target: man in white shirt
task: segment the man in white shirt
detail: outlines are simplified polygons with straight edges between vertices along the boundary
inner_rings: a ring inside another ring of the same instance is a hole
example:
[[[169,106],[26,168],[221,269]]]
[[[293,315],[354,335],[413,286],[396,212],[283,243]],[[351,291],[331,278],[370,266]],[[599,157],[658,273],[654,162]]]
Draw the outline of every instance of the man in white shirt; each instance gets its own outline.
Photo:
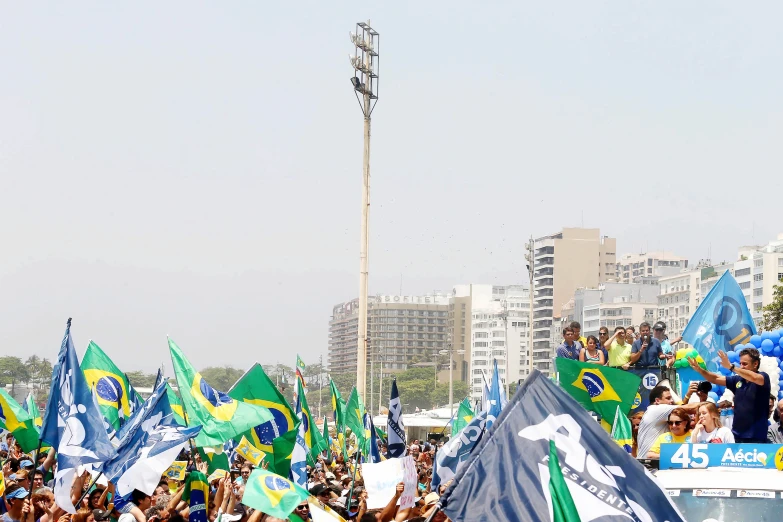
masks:
[[[689,414],[697,412],[700,403],[684,404],[680,406],[675,405],[673,399],[671,390],[665,386],[659,385],[652,389],[649,396],[650,404],[645,412],[638,429],[637,442],[637,458],[645,458],[650,449],[653,445],[658,437],[667,431],[667,419],[672,410],[678,407],[685,409]],[[694,382],[692,387],[695,391],[696,383]],[[689,390],[688,397],[692,392]]]

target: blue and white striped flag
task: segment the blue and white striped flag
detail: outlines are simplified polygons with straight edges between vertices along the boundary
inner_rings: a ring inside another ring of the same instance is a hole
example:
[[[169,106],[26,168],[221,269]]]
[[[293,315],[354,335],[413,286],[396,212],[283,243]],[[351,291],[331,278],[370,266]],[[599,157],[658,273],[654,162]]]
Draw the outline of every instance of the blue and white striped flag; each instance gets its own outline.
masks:
[[[402,404],[399,395],[396,379],[392,383],[387,423],[388,441],[388,454],[389,458],[403,458],[406,454],[406,440],[402,415]]]

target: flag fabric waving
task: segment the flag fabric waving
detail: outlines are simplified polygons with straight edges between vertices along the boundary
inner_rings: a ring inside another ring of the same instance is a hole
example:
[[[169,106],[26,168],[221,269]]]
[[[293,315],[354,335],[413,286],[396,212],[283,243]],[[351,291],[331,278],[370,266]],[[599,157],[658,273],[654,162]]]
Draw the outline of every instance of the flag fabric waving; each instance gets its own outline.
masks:
[[[296,372],[296,376],[299,381],[301,381],[305,393],[307,392],[306,387],[307,386],[304,378],[304,374],[306,367],[301,357],[297,353]]]
[[[632,447],[633,443],[632,430],[632,426],[630,421],[626,415],[622,413],[618,404],[617,410],[611,432],[611,437],[618,445],[626,450],[630,455],[633,451]]]
[[[293,453],[299,434],[300,424],[296,424],[297,428],[279,436],[273,440],[272,444],[273,450],[271,454],[267,454],[266,460],[269,465],[271,470],[282,476],[289,476],[291,471],[291,464]]]
[[[634,374],[623,370],[557,357],[556,362],[561,387],[587,410],[597,412],[606,422],[610,430],[614,422],[616,412],[620,411],[623,415],[627,415],[631,408],[641,381],[640,377]]]
[[[471,409],[469,399],[465,398],[460,404],[456,415],[452,423],[452,437],[456,436],[465,426],[467,426],[475,416],[475,412]]]
[[[501,392],[502,384],[499,375],[497,361],[493,359],[494,368],[492,381],[488,401],[489,405],[486,423],[486,429],[489,429],[500,414],[502,410],[502,397]]]
[[[345,437],[345,415],[346,403],[342,398],[336,385],[332,379],[330,379],[330,386],[332,405],[333,415],[335,423],[335,427],[337,443],[344,458],[348,458]]]
[[[188,475],[182,496],[182,500],[189,503],[189,522],[208,522],[209,485],[207,476],[200,472],[194,471]]]
[[[39,432],[32,416],[27,412],[8,394],[4,388],[0,388],[0,425],[12,434],[21,447],[24,452],[28,453],[36,450],[38,446],[39,436]]]
[[[41,431],[40,439],[47,442],[57,451],[58,464],[55,476],[55,500],[58,506],[70,513],[77,513],[70,499],[71,485],[77,468],[82,465],[100,463],[115,457],[116,452],[108,437],[104,428],[103,417],[97,409],[84,375],[80,367],[70,334],[71,321],[69,318],[57,361],[54,366],[49,398]]]
[[[558,461],[569,470],[561,476],[578,512],[578,520],[614,520],[683,521],[682,517],[655,479],[645,468],[610,439],[608,435],[572,397],[541,373],[535,369],[527,378],[493,426],[483,437],[440,500],[440,507],[452,521],[482,520],[528,522],[554,519],[553,501],[564,507],[565,492],[555,476],[553,487],[560,488],[554,496],[550,486],[552,482],[550,440],[554,440]]]
[[[305,489],[280,476],[257,467],[248,477],[242,500],[243,504],[276,518],[286,520],[300,502],[305,501],[309,495]]]
[[[364,419],[365,409],[356,387],[353,387],[347,404],[345,410],[345,426],[351,429],[357,440],[358,447],[361,451],[365,451],[369,436],[369,433],[365,433]]]
[[[259,466],[266,454],[254,446],[243,436],[242,436],[239,443],[236,448],[236,452],[246,460],[250,462],[255,466]]]
[[[252,445],[268,454],[272,454],[274,450],[272,444],[274,439],[298,427],[294,411],[279,390],[266,374],[260,364],[255,363],[237,382],[227,394],[236,400],[267,408],[273,418],[266,422],[256,426],[243,434]]]
[[[306,444],[310,451],[310,455],[314,458],[326,448],[326,444],[316,426],[308,405],[304,391],[304,387],[301,381],[297,381],[297,388],[298,392],[297,397],[298,408],[297,413],[299,421],[304,424],[304,439]]]
[[[299,422],[295,443],[292,453],[290,468],[290,478],[297,484],[302,487],[306,487],[307,481],[307,473],[306,468],[308,459],[310,455],[311,448],[306,441],[307,428],[309,420],[302,407],[303,394],[298,394],[296,404],[296,412]],[[301,383],[297,382],[297,387],[301,386]]]
[[[27,395],[24,404],[21,405],[24,409],[30,416],[33,420],[35,425],[40,429],[42,425],[42,418],[38,406],[32,393],[32,392]]]
[[[400,458],[405,456],[406,452],[406,440],[402,415],[402,405],[399,394],[396,379],[392,383],[387,422],[388,436],[388,454],[389,458]]]
[[[187,424],[184,417],[184,412],[182,402],[178,395],[174,391],[172,387],[167,382],[167,386],[166,390],[169,404],[172,410],[174,420],[179,424],[185,427]]]
[[[554,522],[580,522],[581,519],[570,492],[560,464],[555,441],[550,438],[549,445],[549,456],[548,469],[550,477],[548,486],[552,505],[552,516],[551,520]]]
[[[696,349],[705,362],[708,371],[717,372],[720,366],[719,350],[728,352],[738,345],[748,343],[751,336],[756,334],[756,327],[749,310],[742,290],[728,269],[703,300],[691,318],[682,334],[682,338]]]
[[[364,423],[365,427],[365,432],[369,432],[369,435],[366,446],[363,451],[363,455],[365,458],[365,462],[374,463],[381,462],[381,458],[378,443],[378,436],[373,423],[372,417],[369,413],[365,413],[365,419]]]
[[[94,342],[90,341],[81,364],[81,368],[88,384],[96,393],[101,413],[114,430],[119,430],[124,421],[131,416],[131,400],[129,392],[130,386],[126,376],[118,368],[103,350]]]
[[[439,486],[451,480],[464,465],[480,440],[486,428],[488,412],[484,411],[474,417],[469,424],[439,450],[433,463],[433,470],[431,482],[433,491],[437,491]]]
[[[211,387],[193,367],[173,340],[169,339],[169,345],[175,374],[189,426],[203,426],[196,439],[196,444],[201,447],[222,445],[227,440],[235,437],[257,426],[273,419],[272,414],[265,408],[234,400],[226,394]]]
[[[323,432],[322,438],[326,446],[325,452],[325,456],[328,461],[331,461],[333,458],[331,450],[331,439],[328,428],[328,424],[327,417],[324,417]]]

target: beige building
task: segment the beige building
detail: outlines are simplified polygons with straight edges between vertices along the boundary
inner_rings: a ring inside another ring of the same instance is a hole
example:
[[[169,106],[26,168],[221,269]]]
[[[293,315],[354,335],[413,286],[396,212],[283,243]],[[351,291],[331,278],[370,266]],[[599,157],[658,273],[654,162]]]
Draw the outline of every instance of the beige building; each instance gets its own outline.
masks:
[[[627,283],[633,283],[642,282],[642,279],[657,276],[663,277],[677,274],[688,267],[688,260],[684,258],[677,256],[670,252],[653,252],[637,254],[625,254],[616,262],[616,277],[618,282]]]
[[[545,373],[550,372],[555,347],[560,343],[560,339],[553,338],[562,308],[571,299],[578,288],[597,288],[599,284],[614,280],[616,276],[616,239],[600,235],[599,229],[565,228],[560,232],[534,240],[534,329],[533,360],[535,367]]]

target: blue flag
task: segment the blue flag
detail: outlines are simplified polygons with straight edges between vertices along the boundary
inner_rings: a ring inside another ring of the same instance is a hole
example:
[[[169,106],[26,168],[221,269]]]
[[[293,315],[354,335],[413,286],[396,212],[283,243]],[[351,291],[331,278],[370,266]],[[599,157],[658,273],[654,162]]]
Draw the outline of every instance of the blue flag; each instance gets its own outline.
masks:
[[[405,456],[406,452],[406,440],[402,416],[402,406],[395,378],[392,383],[387,424],[388,438],[388,454],[389,458],[400,458]]]
[[[489,429],[493,423],[499,416],[503,406],[501,391],[502,386],[500,381],[497,363],[497,361],[493,359],[494,366],[494,370],[488,401],[489,405],[487,419],[487,424],[486,428]]]
[[[377,433],[374,426],[371,415],[369,413],[365,413],[364,423],[365,427],[365,431],[369,430],[370,434],[370,439],[368,443],[369,449],[369,455],[365,456],[365,462],[373,463],[377,463],[381,462],[380,452],[379,450]]]
[[[103,418],[98,410],[89,387],[79,364],[70,333],[71,318],[69,319],[58,357],[53,369],[51,388],[41,432],[40,438],[48,443],[57,451],[58,463],[55,475],[55,500],[58,506],[70,513],[77,513],[71,502],[71,486],[77,467],[87,464],[101,463],[116,456],[116,451],[110,442],[104,427]]]
[[[451,480],[467,461],[485,431],[487,423],[487,411],[483,411],[478,414],[455,436],[437,452],[433,467],[433,472],[431,482],[433,491],[437,492],[439,486]]]
[[[168,425],[174,423],[173,419],[172,410],[168,397],[166,383],[162,381],[154,390],[152,394],[136,411],[120,429],[117,435],[119,442],[118,447],[122,447],[144,423],[157,425],[161,424]]]
[[[305,416],[302,410],[301,399],[298,395],[295,410],[299,423],[296,439],[291,458],[290,475],[290,479],[298,485],[306,489],[307,487],[307,460],[310,450],[305,441]]]
[[[751,336],[756,334],[756,327],[752,318],[742,291],[732,275],[727,270],[702,301],[690,320],[682,334],[683,339],[694,347],[704,360],[708,371],[717,372],[720,366],[719,350],[728,352],[738,345],[748,343]]]
[[[538,371],[534,370],[487,433],[481,439],[438,503],[453,522],[472,520],[489,520],[504,522],[553,520],[553,494],[556,502],[570,496],[581,520],[684,521],[682,517],[654,477],[640,464],[614,442],[600,425],[568,394]],[[563,474],[550,478],[550,451],[550,440],[555,441],[551,449],[557,456]]]

